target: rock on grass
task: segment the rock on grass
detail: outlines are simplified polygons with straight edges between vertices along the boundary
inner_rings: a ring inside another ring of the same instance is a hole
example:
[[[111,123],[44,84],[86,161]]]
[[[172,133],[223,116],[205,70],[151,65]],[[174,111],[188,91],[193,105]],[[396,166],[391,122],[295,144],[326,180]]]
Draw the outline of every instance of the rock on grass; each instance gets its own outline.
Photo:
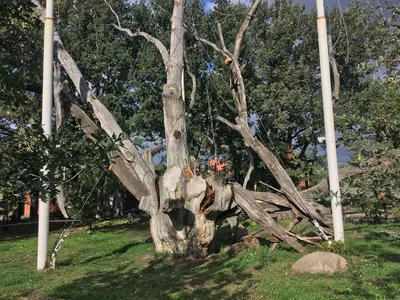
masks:
[[[293,270],[298,273],[303,274],[333,274],[339,272],[346,271],[348,268],[348,264],[346,260],[341,256],[337,254],[329,252],[324,252],[318,251],[306,255],[299,259],[293,266]]]

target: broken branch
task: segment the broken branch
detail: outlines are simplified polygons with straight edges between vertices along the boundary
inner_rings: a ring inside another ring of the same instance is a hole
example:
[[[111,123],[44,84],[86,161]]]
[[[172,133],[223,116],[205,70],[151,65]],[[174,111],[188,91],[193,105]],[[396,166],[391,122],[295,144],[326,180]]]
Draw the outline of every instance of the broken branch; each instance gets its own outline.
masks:
[[[223,35],[222,28],[220,23],[217,24],[219,38],[221,43],[222,49],[225,53],[225,54],[230,55],[228,56],[232,58],[233,56],[227,49],[225,43]]]
[[[230,56],[226,53],[214,43],[211,42],[203,38],[199,37],[195,29],[194,28],[193,33],[194,35],[197,40],[207,45],[208,45],[213,48],[213,49],[221,54],[227,58],[230,58]]]
[[[332,69],[334,80],[334,89],[332,95],[333,104],[335,104],[339,101],[340,87],[340,73],[339,73],[337,65],[336,60],[333,53],[332,39],[331,35],[328,35],[328,43],[329,61]]]
[[[255,0],[248,13],[243,23],[242,24],[240,29],[237,35],[234,48],[233,57],[236,59],[238,59],[240,52],[240,48],[243,37],[248,28],[253,17],[258,7],[261,2],[261,0]]]
[[[232,129],[236,131],[239,131],[240,130],[240,126],[236,124],[234,124],[229,121],[221,116],[217,116],[216,119],[225,124]]]
[[[167,64],[169,60],[169,56],[167,48],[163,45],[161,41],[156,38],[145,32],[137,31],[134,34],[130,29],[122,27],[119,18],[118,14],[117,14],[109,3],[105,0],[104,0],[105,2],[116,17],[118,25],[114,24],[112,24],[114,28],[127,33],[129,36],[133,37],[140,36],[144,37],[148,41],[154,44],[160,53],[163,59],[164,65],[168,65]]]
[[[191,96],[189,106],[189,108],[193,108],[193,107],[195,103],[195,96],[197,85],[196,77],[195,76],[191,71],[189,65],[189,63],[186,51],[184,51],[184,55],[186,70],[192,81],[192,85]]]
[[[284,241],[299,252],[306,252],[306,249],[295,239],[299,238],[293,235],[294,234],[289,233],[276,223],[269,214],[264,212],[262,208],[248,192],[240,185],[236,183],[233,183],[234,197],[236,202],[246,213],[250,218],[263,227],[263,229],[277,237],[280,240]]]
[[[247,172],[246,176],[243,183],[243,187],[246,189],[248,182],[250,178],[251,174],[254,169],[254,158],[249,147],[246,147],[246,150],[248,154],[249,158],[249,168]]]

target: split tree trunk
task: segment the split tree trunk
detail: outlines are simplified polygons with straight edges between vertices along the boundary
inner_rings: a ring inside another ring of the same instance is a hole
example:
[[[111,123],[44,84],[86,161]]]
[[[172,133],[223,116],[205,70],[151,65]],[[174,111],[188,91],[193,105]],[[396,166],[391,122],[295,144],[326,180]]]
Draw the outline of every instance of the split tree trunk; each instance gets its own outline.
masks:
[[[127,188],[140,202],[139,208],[151,216],[151,232],[156,252],[169,253],[184,256],[203,257],[209,254],[215,234],[217,224],[221,217],[228,216],[231,210],[235,205],[232,201],[232,192],[230,186],[223,181],[210,178],[206,180],[200,176],[196,176],[189,163],[189,154],[187,142],[187,132],[183,102],[181,96],[181,78],[183,66],[184,29],[182,24],[183,20],[184,2],[175,2],[171,23],[170,56],[160,41],[145,33],[138,32],[132,33],[119,25],[114,27],[127,32],[132,36],[143,36],[155,44],[160,51],[166,66],[167,82],[163,90],[164,123],[165,129],[167,156],[167,169],[164,175],[156,182],[154,167],[150,151],[145,151],[140,155],[129,140],[123,140],[122,145],[114,139],[123,133],[112,115],[100,101],[92,93],[73,59],[65,49],[60,37],[55,32],[55,39],[58,59],[71,79],[83,100],[93,111],[100,122],[101,127],[116,144],[117,150],[109,155],[114,156],[113,171]],[[93,134],[98,128],[83,111],[77,105],[72,103],[70,112],[81,121],[81,129],[94,140]]]
[[[58,59],[74,84],[82,99],[96,115],[103,130],[115,144],[115,151],[109,155],[114,156],[113,171],[127,188],[140,202],[139,207],[151,217],[150,227],[156,252],[169,253],[183,256],[204,257],[210,253],[217,226],[222,220],[235,214],[238,203],[245,212],[265,229],[300,252],[304,251],[304,247],[299,244],[297,237],[282,228],[258,205],[253,197],[242,186],[229,184],[221,177],[211,175],[207,179],[196,175],[195,170],[191,169],[187,140],[187,133],[182,93],[181,79],[184,59],[184,32],[183,23],[184,1],[175,1],[171,23],[170,54],[160,41],[146,33],[138,31],[133,33],[128,29],[122,28],[118,16],[116,28],[127,33],[133,37],[142,36],[155,45],[160,52],[166,67],[167,81],[162,94],[167,155],[167,169],[164,175],[157,180],[150,150],[145,150],[141,155],[128,139],[120,141],[115,137],[121,137],[122,131],[113,116],[91,91],[74,61],[65,49],[59,36],[55,32],[55,39]],[[275,157],[252,136],[247,123],[247,114],[246,97],[238,61],[240,44],[244,34],[260,1],[256,0],[242,25],[237,37],[233,54],[227,51],[222,38],[222,31],[219,29],[223,50],[218,50],[225,55],[233,58],[233,69],[236,70],[238,81],[232,89],[238,112],[238,124],[233,124],[225,120],[226,124],[241,133],[246,143],[264,160],[274,161]],[[282,190],[289,199],[285,204],[293,208],[293,204],[303,212],[310,209],[304,209],[301,197],[278,162],[277,173],[273,171],[274,165],[267,165],[280,182]],[[98,128],[76,104],[71,104],[71,113],[80,119],[82,128],[90,138],[94,138],[92,134]],[[37,0],[32,0],[37,6],[41,12],[42,10]],[[313,211],[308,215],[314,217]]]
[[[166,64],[167,82],[163,89],[164,130],[166,139],[167,159],[167,168],[165,173],[159,181],[159,200],[157,213],[151,215],[151,230],[156,252],[167,252],[185,256],[206,256],[209,252],[216,230],[216,217],[210,217],[204,209],[203,200],[207,200],[207,183],[202,177],[194,175],[195,170],[191,170],[189,162],[189,154],[187,140],[187,133],[184,107],[182,99],[182,89],[181,82],[184,58],[184,38],[183,17],[185,5],[184,1],[175,1],[171,20],[170,51],[169,59]]]

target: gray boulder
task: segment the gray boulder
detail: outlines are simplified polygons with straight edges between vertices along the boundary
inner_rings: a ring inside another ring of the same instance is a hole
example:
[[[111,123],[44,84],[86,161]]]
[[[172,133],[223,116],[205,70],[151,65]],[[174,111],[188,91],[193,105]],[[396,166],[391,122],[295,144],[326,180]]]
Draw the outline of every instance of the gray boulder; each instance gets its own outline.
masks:
[[[329,252],[322,252],[318,251],[306,255],[299,259],[293,266],[293,270],[298,273],[303,274],[333,274],[337,272],[346,271],[348,268],[348,264],[346,260],[341,256],[337,254]]]

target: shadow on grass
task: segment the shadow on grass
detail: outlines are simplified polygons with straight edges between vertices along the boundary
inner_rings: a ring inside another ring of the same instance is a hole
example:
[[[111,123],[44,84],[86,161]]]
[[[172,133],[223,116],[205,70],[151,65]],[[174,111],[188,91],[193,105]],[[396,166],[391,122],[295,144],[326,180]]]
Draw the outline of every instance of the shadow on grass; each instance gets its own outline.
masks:
[[[226,224],[225,224],[219,228],[216,233],[214,242],[213,249],[215,253],[219,253],[223,248],[231,245],[235,242],[233,237],[231,228]]]
[[[385,299],[395,299],[400,293],[400,269],[396,267],[400,260],[400,239],[393,236],[389,231],[372,231],[364,235],[362,239],[351,242],[350,253],[363,261],[363,264],[353,267],[349,275],[351,282],[353,283],[352,288],[344,291],[337,291],[338,294],[348,297],[355,297],[358,299],[370,299],[374,298]]]
[[[400,277],[400,270],[396,270],[396,271],[388,273],[387,275],[381,278],[373,280],[367,281],[360,276],[357,271],[351,276],[352,284],[353,282],[352,288],[348,288],[345,290],[336,290],[334,294],[343,296],[347,299],[397,299],[400,291],[400,285],[399,287]]]
[[[398,250],[400,247],[400,238],[395,238],[388,233],[384,231],[378,232],[371,232],[365,235],[362,242],[358,243],[354,243],[351,247],[351,252],[359,254],[368,259],[373,259],[379,262],[391,262],[400,263],[400,253]]]
[[[38,231],[38,222],[22,221],[17,224],[11,223],[0,227],[0,241],[12,241],[21,240],[34,237],[37,237]],[[61,231],[61,229],[65,227],[65,223],[60,222],[58,223],[49,223],[49,233],[55,233]]]
[[[133,269],[128,266],[118,266],[112,271],[100,272],[86,276],[58,286],[47,296],[51,298],[74,299],[225,299],[229,298],[236,299],[246,299],[254,281],[251,280],[252,275],[233,263],[229,258],[211,259],[198,261],[178,260],[167,258],[160,258],[154,257],[149,260],[146,267],[140,270]],[[143,260],[146,256],[137,258]]]
[[[98,256],[92,257],[84,261],[83,263],[89,263],[112,256],[116,255],[120,255],[124,254],[131,248],[141,244],[148,243],[145,241],[135,241],[133,242],[128,244],[107,254]]]
[[[147,239],[143,235],[143,239],[112,246],[105,251],[95,253],[94,257],[87,257],[88,253],[81,257],[75,255],[61,260],[58,264],[60,274],[66,274],[63,278],[52,286],[45,296],[51,299],[185,299],[246,299],[257,283],[253,276],[251,269],[243,266],[243,261],[220,254],[201,260],[191,260],[177,259],[170,257],[162,257],[152,254]],[[220,249],[232,243],[229,227],[222,227],[218,233],[215,248]],[[103,232],[111,237],[113,232],[119,233],[124,232],[124,228],[116,228],[112,227]],[[36,294],[32,291],[30,295],[23,295],[28,298]],[[71,272],[77,274],[72,276],[67,275]],[[104,241],[97,240],[98,244]]]
[[[148,231],[149,226],[149,222],[148,220],[144,220],[142,221],[134,224],[126,223],[117,224],[104,222],[105,224],[100,223],[92,226],[92,231],[98,232],[105,231],[109,231],[110,229],[115,230],[123,229],[130,230],[133,228],[137,231]],[[124,219],[117,219],[118,222],[118,220],[122,221]]]

